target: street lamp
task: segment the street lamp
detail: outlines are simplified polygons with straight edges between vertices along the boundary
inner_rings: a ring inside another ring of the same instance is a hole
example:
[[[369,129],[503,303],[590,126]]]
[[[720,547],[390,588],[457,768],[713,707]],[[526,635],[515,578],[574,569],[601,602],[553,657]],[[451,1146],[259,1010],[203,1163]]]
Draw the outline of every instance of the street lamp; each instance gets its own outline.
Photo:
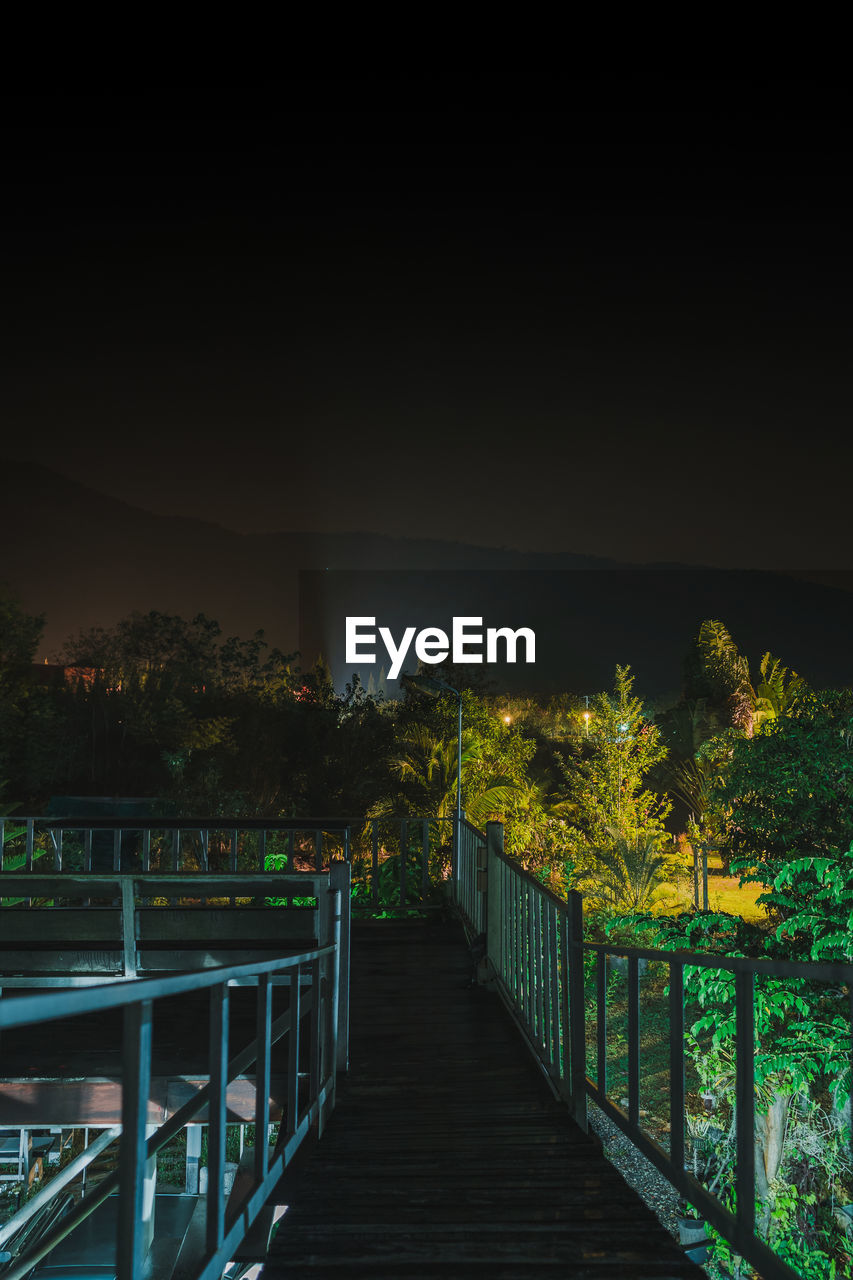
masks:
[[[461,844],[461,820],[462,816],[461,797],[462,731],[462,693],[443,680],[435,677],[420,675],[413,676],[403,675],[400,682],[414,691],[433,698],[438,698],[444,693],[450,693],[456,697],[458,706],[457,737],[457,780],[453,867],[453,880],[457,879],[459,851]]]

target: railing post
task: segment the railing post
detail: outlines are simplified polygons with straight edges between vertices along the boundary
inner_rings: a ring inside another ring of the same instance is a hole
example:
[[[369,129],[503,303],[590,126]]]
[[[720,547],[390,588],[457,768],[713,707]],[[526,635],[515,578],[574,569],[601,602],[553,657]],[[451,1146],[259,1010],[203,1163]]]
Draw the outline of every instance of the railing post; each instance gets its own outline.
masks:
[[[254,1178],[257,1185],[261,1185],[267,1174],[268,1163],[269,1097],[270,1092],[271,1058],[272,988],[269,974],[259,975],[256,1015],[256,1030],[257,1056],[255,1066],[256,1089],[255,1112]]]
[[[567,939],[569,977],[569,1018],[571,1101],[573,1117],[583,1131],[588,1132],[586,1080],[586,1051],[583,961],[583,901],[580,892],[570,890],[568,897]]]
[[[122,928],[124,977],[128,979],[136,978],[137,972],[136,939],[135,934],[135,880],[129,876],[125,875],[120,880]]]
[[[685,1142],[685,1105],[684,1022],[684,975],[682,962],[674,959],[669,962],[670,978],[669,987],[670,1047],[670,1159],[680,1173],[684,1168]]]
[[[737,1231],[734,1244],[747,1247],[755,1229],[755,1172],[754,1025],[754,973],[744,967],[739,967],[735,974],[736,1050],[736,1172],[735,1184],[737,1201],[736,1206]]]
[[[146,1141],[152,1042],[152,1001],[145,1000],[126,1008],[124,1018],[122,1081],[122,1133],[119,1158],[120,1178],[117,1247],[117,1280],[141,1280],[146,1249],[145,1230],[143,1219],[147,1156]]]
[[[347,1072],[349,1064],[348,1051],[349,1033],[350,967],[351,883],[351,864],[347,862],[332,862],[330,869],[330,888],[332,892],[340,891],[340,916],[334,920],[334,939],[338,945],[338,976],[336,986],[336,1032],[337,1036],[336,1063],[337,1070]]]
[[[224,1179],[225,1175],[227,1117],[226,1101],[228,1068],[229,992],[226,984],[210,988],[209,1054],[208,1167],[208,1179],[206,1229],[206,1246],[209,1254],[214,1254],[224,1239],[225,1219]]]
[[[491,821],[486,824],[487,884],[484,921],[486,936],[486,948],[485,957],[490,976],[501,975],[501,958],[503,951],[503,914],[501,864],[499,856],[504,852],[504,827],[501,822]]]

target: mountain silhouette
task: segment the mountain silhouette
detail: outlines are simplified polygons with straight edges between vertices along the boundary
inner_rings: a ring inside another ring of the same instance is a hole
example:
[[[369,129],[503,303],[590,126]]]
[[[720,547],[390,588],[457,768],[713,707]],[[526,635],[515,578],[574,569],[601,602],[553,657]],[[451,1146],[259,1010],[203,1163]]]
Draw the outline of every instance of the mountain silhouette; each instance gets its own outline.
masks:
[[[609,685],[615,661],[632,664],[646,693],[678,690],[683,652],[704,617],[721,617],[754,666],[767,648],[815,684],[848,685],[853,677],[849,646],[853,615],[852,576],[836,574],[825,580],[758,571],[725,571],[674,564],[637,566],[589,556],[532,552],[431,539],[389,537],[375,532],[240,534],[211,519],[157,515],[70,480],[43,465],[0,461],[3,509],[0,577],[29,612],[47,615],[39,659],[59,656],[65,639],[95,625],[109,626],[134,611],[157,610],[190,618],[200,612],[218,620],[224,634],[248,637],[261,628],[270,642],[290,653],[302,647],[304,665],[322,651],[332,662],[338,684],[348,677],[341,648],[345,612],[367,613],[394,625],[446,625],[435,613],[483,614],[487,624],[537,627],[537,669],[505,668],[498,675],[511,687],[590,692]]]

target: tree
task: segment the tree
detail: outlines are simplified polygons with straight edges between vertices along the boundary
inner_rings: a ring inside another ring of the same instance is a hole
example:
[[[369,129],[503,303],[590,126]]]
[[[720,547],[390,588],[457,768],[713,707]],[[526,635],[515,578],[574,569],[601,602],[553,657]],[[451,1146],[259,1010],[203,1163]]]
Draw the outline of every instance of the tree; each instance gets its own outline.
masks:
[[[46,789],[53,762],[52,739],[55,729],[55,718],[49,690],[34,680],[33,662],[44,624],[44,615],[29,615],[11,594],[0,589],[0,774],[11,803],[16,807],[25,802],[32,806],[36,795],[40,800]]]
[[[658,789],[669,796],[676,807],[676,816],[680,823],[696,827],[700,826],[709,803],[713,770],[710,762],[700,749],[714,734],[714,725],[708,709],[707,698],[684,699],[655,719],[668,753],[653,770],[651,775]],[[677,829],[684,830],[681,824]]]
[[[806,1275],[834,1275],[825,1247],[840,1242],[831,1211],[851,1173],[849,1154],[849,1104],[844,1101],[850,1090],[849,1022],[846,997],[841,999],[837,990],[805,980],[762,975],[755,979],[754,1011],[755,1015],[755,1186],[760,1208],[758,1228],[778,1254],[800,1271],[804,1252],[818,1265]],[[735,974],[728,970],[689,965],[684,967],[685,1007],[694,1011],[684,1038],[704,1095],[715,1109],[717,1125],[728,1125],[728,1135],[720,1134],[709,1154],[708,1182],[731,1208],[735,1174]],[[673,918],[647,916],[632,923],[652,932],[651,945],[677,950],[734,955],[778,955],[779,942],[755,926],[723,913],[701,913]]]
[[[458,743],[456,738],[442,738],[435,735],[427,725],[413,726],[409,735],[398,742],[398,750],[391,760],[392,773],[399,777],[406,789],[406,802],[412,812],[440,820],[448,820],[454,816],[456,801]],[[478,767],[483,751],[483,744],[473,733],[463,734],[461,767],[465,815],[475,826],[483,825],[495,811],[502,811],[512,804],[515,785],[510,777],[486,777]]]
[[[577,756],[569,762],[563,757],[562,766],[566,781],[565,798],[574,808],[573,824],[584,843],[604,848],[617,837],[631,844],[648,837],[660,843],[665,837],[664,821],[670,809],[669,802],[644,785],[651,770],[666,758],[666,748],[661,739],[660,729],[645,716],[641,700],[632,693],[634,681],[630,667],[617,666],[613,693],[599,693],[590,703],[589,736],[580,742]]]
[[[760,665],[761,680],[756,689],[756,702],[755,723],[756,727],[791,711],[808,690],[807,682],[795,672],[783,666],[780,660],[773,657],[769,651],[763,655]]]
[[[766,904],[777,922],[777,937],[788,939],[790,949],[801,958],[853,959],[853,692],[801,693],[788,712],[766,722],[752,740],[734,740],[726,773],[717,791],[732,852],[731,869],[741,873],[742,881],[762,884],[765,890],[758,900]]]
[[[742,655],[725,625],[719,620],[710,619],[702,622],[697,636],[685,660],[685,699],[698,701],[704,699],[715,729],[735,727],[748,735],[752,733],[756,696],[750,681],[748,660]]]
[[[674,859],[661,850],[659,840],[654,833],[639,833],[630,838],[623,835],[615,828],[609,828],[607,844],[599,846],[590,846],[586,852],[585,864],[575,874],[573,886],[584,893],[587,906],[614,915],[621,915],[649,910],[661,895],[663,880],[672,872]]]

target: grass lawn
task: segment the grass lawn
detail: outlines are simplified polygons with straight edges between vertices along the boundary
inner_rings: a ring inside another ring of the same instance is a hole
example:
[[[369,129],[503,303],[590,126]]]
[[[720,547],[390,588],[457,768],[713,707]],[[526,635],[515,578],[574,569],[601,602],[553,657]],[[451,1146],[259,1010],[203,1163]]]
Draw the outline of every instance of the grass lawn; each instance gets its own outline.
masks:
[[[668,964],[654,963],[641,983],[640,994],[641,1090],[642,1126],[666,1148],[668,1144],[669,1120],[669,1009],[665,993],[669,976]],[[613,972],[608,978],[608,1094],[615,1103],[622,1103],[627,1091],[627,979]],[[737,876],[725,876],[719,855],[712,855],[708,865],[709,907],[759,924],[767,921],[766,912],[756,902],[762,886],[751,884],[740,887]],[[656,914],[675,914],[693,907],[693,875],[691,869],[668,887],[656,906]],[[594,984],[587,980],[587,1068],[592,1078],[596,1076]],[[689,1059],[685,1064],[688,1112],[702,1114],[698,1080]],[[685,1007],[685,1023],[688,1027],[700,1014],[699,1006]]]
[[[746,921],[759,924],[766,921],[765,909],[756,903],[756,899],[762,891],[762,885],[748,884],[739,888],[739,876],[725,876],[720,858],[715,854],[708,858],[708,893],[710,910],[741,916]],[[677,882],[666,887],[667,891],[660,899],[656,909],[662,914],[670,914],[689,909],[693,906],[693,875],[691,871],[679,877]],[[700,873],[700,902],[702,891],[702,882]]]

